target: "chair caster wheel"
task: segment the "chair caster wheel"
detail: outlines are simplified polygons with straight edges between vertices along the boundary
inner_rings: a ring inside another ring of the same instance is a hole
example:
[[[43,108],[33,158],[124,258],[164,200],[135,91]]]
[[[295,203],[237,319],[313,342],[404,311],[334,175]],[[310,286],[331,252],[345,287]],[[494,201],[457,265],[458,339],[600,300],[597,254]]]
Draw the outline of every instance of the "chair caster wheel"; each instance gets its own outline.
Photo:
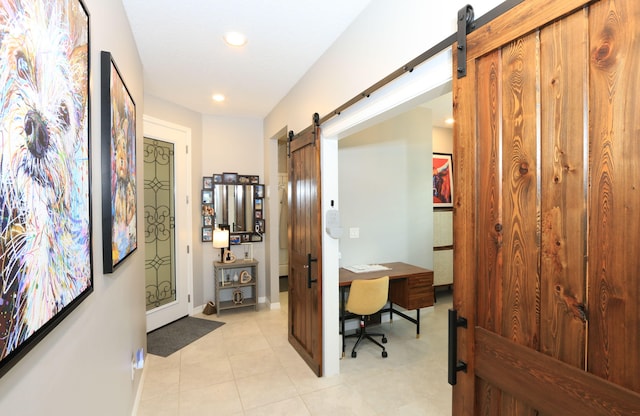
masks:
[[[357,357],[357,353],[354,351],[352,351],[351,356],[352,358],[356,358]]]
[[[387,343],[387,338],[385,337],[382,338],[382,343],[386,343],[385,344]]]
[[[388,355],[386,351],[382,351],[382,356],[383,358],[387,358]]]

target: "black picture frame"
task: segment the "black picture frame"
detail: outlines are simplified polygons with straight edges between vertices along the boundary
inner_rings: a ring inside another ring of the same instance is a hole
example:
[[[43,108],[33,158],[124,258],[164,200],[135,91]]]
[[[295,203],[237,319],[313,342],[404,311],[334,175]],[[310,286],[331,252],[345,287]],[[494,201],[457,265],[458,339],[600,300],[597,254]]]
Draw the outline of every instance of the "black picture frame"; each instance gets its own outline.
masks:
[[[135,103],[110,52],[101,51],[101,101],[102,191],[103,273],[113,273],[115,269],[137,249],[136,134],[136,110]]]
[[[202,242],[212,242],[213,240],[213,228],[211,227],[202,227],[202,229],[201,238]]]
[[[202,196],[201,201],[204,204],[212,204],[213,202],[213,190],[209,189],[205,189],[201,191]]]
[[[203,189],[213,189],[213,178],[211,177],[203,177]]]
[[[227,184],[236,184],[238,180],[238,175],[237,173],[233,173],[223,172],[222,175],[222,183]]]
[[[204,204],[203,202],[202,207],[202,215],[205,216],[213,216],[215,215],[213,203]]]
[[[3,213],[0,231],[3,242],[3,264],[0,297],[0,377],[8,372],[93,292],[91,197],[91,131],[90,66],[91,58],[89,13],[81,0],[65,2],[43,2],[39,0],[10,0],[3,3],[3,18],[0,22],[0,32],[23,37],[29,51],[23,55],[25,62],[22,66],[4,65],[2,102],[11,119],[0,119],[3,131],[14,131],[6,123],[26,125],[31,111],[41,114],[41,118],[31,119],[30,124],[43,123],[49,134],[47,146],[40,148],[42,159],[50,161],[42,172],[25,172],[31,152],[15,153],[13,161],[0,164],[0,208]],[[61,125],[60,112],[55,113],[56,120],[47,120],[47,107],[61,108],[58,93],[70,98],[65,100],[68,119],[61,120],[68,124],[63,137],[57,129],[47,129],[46,124]],[[56,84],[56,94],[49,96],[36,85],[26,82],[27,78],[35,80],[42,76],[37,70],[46,71],[49,83]],[[60,42],[51,48],[50,33],[57,33]],[[26,12],[35,8],[40,9],[43,19]],[[25,140],[24,134],[13,134],[11,140]],[[16,188],[16,174],[24,178]],[[40,45],[49,45],[45,51]]]
[[[255,224],[256,228],[256,232],[261,235],[265,233],[265,223],[264,219],[256,219]]]

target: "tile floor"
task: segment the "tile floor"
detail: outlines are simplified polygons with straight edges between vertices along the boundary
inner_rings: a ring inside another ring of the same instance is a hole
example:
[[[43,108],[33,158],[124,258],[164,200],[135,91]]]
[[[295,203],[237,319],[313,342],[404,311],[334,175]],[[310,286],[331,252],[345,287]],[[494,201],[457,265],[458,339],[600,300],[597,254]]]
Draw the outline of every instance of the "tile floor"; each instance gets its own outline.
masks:
[[[387,346],[388,358],[382,359],[379,348],[367,341],[359,348],[357,358],[351,358],[349,351],[355,340],[347,339],[347,356],[340,361],[341,371],[339,375],[320,378],[316,377],[287,341],[287,295],[281,292],[282,309],[228,312],[219,317],[215,315],[198,317],[223,321],[225,325],[166,358],[148,354],[145,366],[143,388],[137,415],[142,416],[228,415],[232,416],[287,415],[329,415],[334,416],[357,415],[451,415],[451,389],[447,382],[447,311],[451,306],[451,293],[439,293],[437,305],[421,310],[421,338],[415,339],[415,326],[399,317],[380,326],[389,339]]]

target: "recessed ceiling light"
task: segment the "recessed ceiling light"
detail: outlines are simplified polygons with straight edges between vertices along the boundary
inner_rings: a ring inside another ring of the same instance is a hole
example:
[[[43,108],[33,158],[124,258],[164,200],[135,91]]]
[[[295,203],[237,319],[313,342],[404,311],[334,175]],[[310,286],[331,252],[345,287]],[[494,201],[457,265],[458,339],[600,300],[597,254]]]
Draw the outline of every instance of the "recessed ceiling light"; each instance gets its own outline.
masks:
[[[224,40],[228,45],[233,46],[239,47],[243,46],[247,43],[247,39],[245,35],[239,32],[228,32],[223,35]]]
[[[454,119],[452,118],[447,118],[445,121],[446,124],[450,124],[448,125],[454,124]]]
[[[221,94],[214,94],[212,97],[213,100],[217,102],[221,102],[225,100],[225,96]]]

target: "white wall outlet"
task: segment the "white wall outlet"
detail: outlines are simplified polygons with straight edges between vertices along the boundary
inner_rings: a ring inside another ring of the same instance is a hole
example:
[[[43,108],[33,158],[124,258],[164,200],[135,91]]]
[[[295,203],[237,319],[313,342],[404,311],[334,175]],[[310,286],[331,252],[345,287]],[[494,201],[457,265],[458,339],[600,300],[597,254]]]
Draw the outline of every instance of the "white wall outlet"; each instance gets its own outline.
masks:
[[[359,238],[359,228],[355,227],[353,227],[349,229],[349,236],[350,238],[355,239]]]

